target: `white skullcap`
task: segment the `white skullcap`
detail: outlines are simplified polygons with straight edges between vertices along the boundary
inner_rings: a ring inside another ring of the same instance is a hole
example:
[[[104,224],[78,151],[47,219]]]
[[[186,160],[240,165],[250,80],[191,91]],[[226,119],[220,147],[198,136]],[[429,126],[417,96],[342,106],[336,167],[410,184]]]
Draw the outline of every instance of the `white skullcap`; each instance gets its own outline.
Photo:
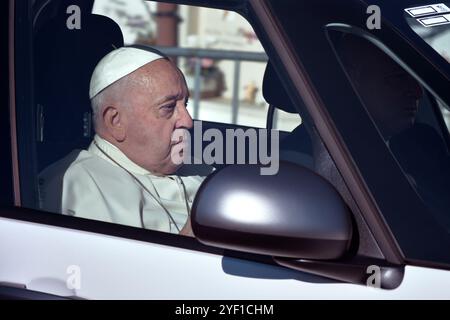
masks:
[[[89,97],[91,99],[104,89],[110,85],[148,63],[152,62],[159,59],[164,59],[165,57],[155,52],[141,48],[129,47],[122,47],[112,51],[102,58],[95,68],[90,81]]]

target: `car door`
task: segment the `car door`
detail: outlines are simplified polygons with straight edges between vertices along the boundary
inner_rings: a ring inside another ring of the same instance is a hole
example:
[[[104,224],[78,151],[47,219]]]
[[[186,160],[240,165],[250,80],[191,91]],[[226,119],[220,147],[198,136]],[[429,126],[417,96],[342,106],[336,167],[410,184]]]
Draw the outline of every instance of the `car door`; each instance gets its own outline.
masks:
[[[380,161],[374,154],[382,148],[373,126],[363,130],[370,121],[355,102],[350,116],[330,109],[333,103],[322,105],[312,93],[319,92],[324,101],[336,100],[336,92],[328,92],[320,64],[309,56],[316,48],[312,46],[292,55],[293,49],[288,32],[279,26],[281,15],[276,9],[270,14],[269,3],[256,1],[248,3],[233,1],[214,2],[214,7],[237,10],[250,20],[283,81],[283,86],[309,126],[319,132],[319,144],[323,143],[339,169],[333,173],[341,174],[350,190],[352,210],[357,228],[356,255],[367,256],[369,264],[358,264],[356,269],[369,277],[373,272],[366,268],[372,265],[395,267],[401,276],[398,286],[392,290],[370,288],[366,285],[345,283],[342,279],[332,279],[333,272],[324,272],[320,261],[310,269],[302,268],[297,259],[283,260],[284,268],[270,256],[220,248],[204,245],[195,239],[153,231],[64,216],[21,207],[21,203],[17,195],[20,183],[26,183],[18,169],[18,161],[26,161],[17,152],[17,138],[14,133],[17,120],[12,116],[9,125],[12,129],[12,139],[2,139],[2,145],[11,148],[11,165],[15,170],[7,176],[14,184],[4,186],[10,193],[17,192],[3,202],[8,206],[1,209],[0,228],[0,254],[2,258],[0,281],[4,287],[15,287],[62,296],[95,299],[133,298],[142,299],[266,299],[357,298],[411,298],[424,297],[423,288],[446,288],[445,283],[450,282],[448,271],[438,269],[438,265],[445,265],[448,254],[433,249],[434,241],[446,241],[445,236],[430,239],[431,258],[426,251],[409,259],[404,252],[408,249],[395,232],[391,233],[392,226],[381,218],[378,208],[383,212],[396,209],[406,213],[413,204],[420,206],[416,195],[398,199],[398,203],[386,200],[387,194],[375,191],[387,185],[376,180],[388,177],[392,188],[412,192],[392,158],[383,158],[388,169],[382,178],[367,162]],[[19,68],[9,64],[10,75],[16,75],[15,87],[10,84],[10,97],[14,98],[26,92],[28,86],[17,80],[25,81],[26,65]],[[336,260],[331,269],[349,271],[355,260]],[[342,72],[334,54],[326,66],[333,66],[336,75]],[[15,51],[9,46],[10,54],[26,53],[27,45],[15,46]],[[444,290],[433,292],[435,298],[448,297],[449,293]],[[308,9],[319,17],[323,11],[302,3]],[[355,136],[349,123],[359,123],[359,134]],[[27,11],[21,4],[15,8],[16,12],[25,15]],[[208,5],[203,1],[183,1],[191,5]],[[364,148],[363,141],[368,139],[375,150]],[[14,23],[14,27],[26,22],[26,16]],[[329,58],[332,51],[329,45],[324,55]],[[323,24],[315,25],[317,33],[322,30]],[[420,261],[429,261],[429,267],[424,267]],[[13,114],[15,109],[1,111]],[[23,100],[15,103],[32,104]],[[14,34],[10,23],[10,36]],[[358,174],[356,168],[364,172]],[[306,70],[299,68],[300,63]]]

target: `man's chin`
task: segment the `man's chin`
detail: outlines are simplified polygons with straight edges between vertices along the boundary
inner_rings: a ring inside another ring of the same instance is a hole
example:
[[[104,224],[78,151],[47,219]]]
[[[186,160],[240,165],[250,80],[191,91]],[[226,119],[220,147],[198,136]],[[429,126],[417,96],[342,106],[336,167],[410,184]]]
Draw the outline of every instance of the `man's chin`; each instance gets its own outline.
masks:
[[[171,165],[165,170],[164,174],[167,175],[172,175],[176,173],[183,165],[184,164],[177,164],[171,163]]]

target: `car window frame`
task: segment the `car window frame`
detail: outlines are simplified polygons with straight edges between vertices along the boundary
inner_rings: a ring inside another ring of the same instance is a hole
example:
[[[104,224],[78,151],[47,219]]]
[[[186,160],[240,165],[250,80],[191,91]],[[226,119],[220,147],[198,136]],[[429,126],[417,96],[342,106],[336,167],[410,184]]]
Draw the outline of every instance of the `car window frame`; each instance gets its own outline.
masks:
[[[294,74],[299,71],[298,67],[303,62],[292,50],[292,44],[287,43],[281,44],[269,43],[280,30],[273,25],[263,26],[263,21],[256,10],[255,1],[250,1],[251,6],[247,7],[247,1],[221,1],[222,6],[217,2],[212,5],[204,1],[176,1],[180,4],[206,6],[221,9],[232,10],[242,14],[248,20],[259,36],[268,30],[267,28],[273,28],[267,34],[264,47],[268,55],[276,64],[281,66],[287,76],[285,82],[292,99],[305,101],[308,113],[301,113],[304,117],[311,118],[318,128],[333,157],[336,161],[344,179],[349,177],[358,177],[358,168],[352,162],[352,153],[346,149],[351,144],[348,139],[342,139],[342,132],[342,118],[336,126],[331,118],[336,116],[336,110],[332,110],[328,105],[322,105],[317,97],[311,96],[307,91],[314,92],[314,87],[298,90],[298,75]],[[355,198],[363,198],[358,202],[363,205],[364,212],[371,211],[371,215],[366,213],[365,218],[388,260],[395,263],[404,263],[403,256],[394,238],[389,229],[388,222],[384,221],[382,216],[372,212],[377,209],[364,181],[353,181],[347,182],[355,187],[351,190]],[[39,223],[52,224],[50,223],[61,224],[67,223],[70,219],[79,219],[75,218],[45,213],[45,219]],[[134,230],[133,233],[141,231],[149,234],[152,239],[146,241],[154,243],[161,235],[163,242],[168,241],[169,234],[160,235],[156,230]],[[32,213],[24,209],[22,217],[18,214],[14,217],[8,216],[11,218],[20,220],[35,219],[36,212]],[[111,229],[107,232],[112,232],[117,226],[106,227],[109,223],[88,220],[89,222],[101,223],[103,229]],[[428,263],[420,259],[416,260],[408,258],[407,261],[419,264],[440,265],[432,262]],[[74,220],[70,221],[70,228],[83,228],[81,222],[73,224]],[[294,59],[296,68],[288,71],[287,64]],[[306,85],[312,85],[311,79],[308,79],[308,73],[303,72],[302,76],[306,76]],[[359,113],[358,116],[363,119],[362,123],[367,125],[367,119]],[[194,238],[189,240],[179,237],[184,240],[200,245]],[[20,84],[20,81],[26,81],[22,74],[22,80],[16,78],[16,85]],[[320,125],[319,120],[324,120],[328,124]],[[375,139],[375,131],[368,135]],[[376,185],[375,181],[369,181],[368,185]],[[96,225],[89,231],[93,231],[101,225]],[[331,147],[333,142],[337,143],[335,147]],[[8,217],[7,212],[0,215]],[[16,42],[16,49],[21,47]],[[125,226],[119,226],[123,228],[133,228]],[[247,256],[254,256],[251,254],[243,254]],[[21,18],[22,23],[27,19]],[[285,40],[281,35],[280,40]],[[28,45],[24,42],[23,46]]]

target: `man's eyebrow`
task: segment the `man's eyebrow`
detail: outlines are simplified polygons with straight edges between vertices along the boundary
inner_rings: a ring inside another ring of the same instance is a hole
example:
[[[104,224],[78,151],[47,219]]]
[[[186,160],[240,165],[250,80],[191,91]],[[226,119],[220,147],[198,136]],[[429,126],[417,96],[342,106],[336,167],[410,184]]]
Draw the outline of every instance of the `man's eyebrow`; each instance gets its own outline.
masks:
[[[156,104],[159,105],[164,103],[168,101],[177,100],[181,99],[182,96],[183,98],[183,94],[171,94],[173,95],[169,95],[165,96],[158,100]],[[190,97],[189,91],[184,99],[187,101],[188,101]]]
[[[164,103],[168,101],[174,100],[178,100],[180,96],[181,95],[175,94],[173,95],[168,95],[164,97],[163,97],[157,101],[157,103],[158,105]]]

